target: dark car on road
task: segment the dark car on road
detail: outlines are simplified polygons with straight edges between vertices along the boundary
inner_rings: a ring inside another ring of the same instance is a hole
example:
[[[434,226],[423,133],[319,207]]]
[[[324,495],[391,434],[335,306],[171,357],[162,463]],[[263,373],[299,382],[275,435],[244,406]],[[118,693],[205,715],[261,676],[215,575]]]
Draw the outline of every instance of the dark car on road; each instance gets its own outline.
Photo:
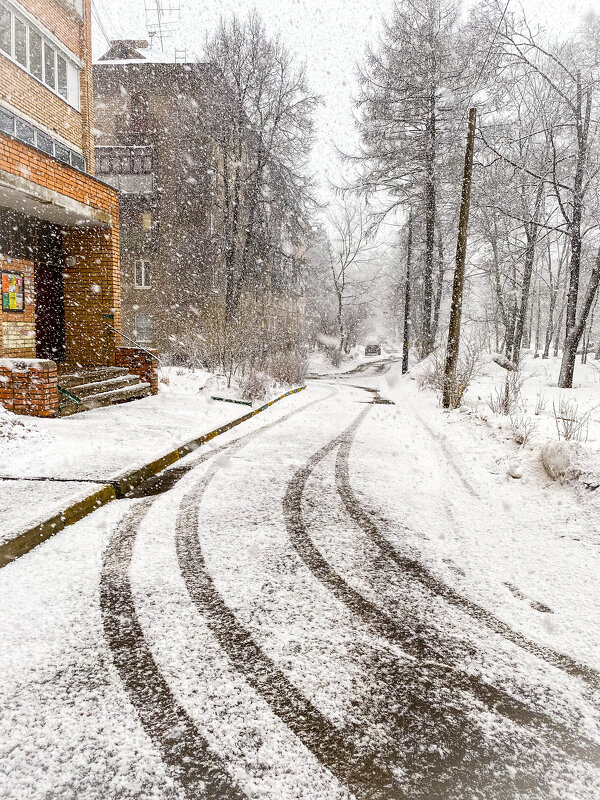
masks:
[[[381,355],[381,345],[378,343],[370,343],[365,346],[365,356]]]

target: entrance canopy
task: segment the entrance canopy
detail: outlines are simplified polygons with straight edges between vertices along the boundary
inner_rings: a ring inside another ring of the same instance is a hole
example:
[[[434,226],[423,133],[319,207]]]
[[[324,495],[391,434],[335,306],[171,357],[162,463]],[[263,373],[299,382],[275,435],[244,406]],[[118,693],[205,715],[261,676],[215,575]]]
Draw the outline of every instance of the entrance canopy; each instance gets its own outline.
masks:
[[[0,169],[0,206],[64,227],[70,227],[111,228],[113,223],[111,214],[103,210],[92,207],[56,191],[43,187],[38,184]]]

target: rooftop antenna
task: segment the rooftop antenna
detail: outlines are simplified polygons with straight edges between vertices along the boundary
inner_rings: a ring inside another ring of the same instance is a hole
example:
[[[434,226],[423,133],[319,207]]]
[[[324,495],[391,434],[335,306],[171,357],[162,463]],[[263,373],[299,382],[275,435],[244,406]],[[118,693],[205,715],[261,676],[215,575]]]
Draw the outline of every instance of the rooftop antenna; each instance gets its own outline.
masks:
[[[157,39],[161,50],[165,51],[165,47],[169,39],[172,39],[179,25],[181,16],[181,0],[145,0],[146,25],[149,37],[152,43]]]

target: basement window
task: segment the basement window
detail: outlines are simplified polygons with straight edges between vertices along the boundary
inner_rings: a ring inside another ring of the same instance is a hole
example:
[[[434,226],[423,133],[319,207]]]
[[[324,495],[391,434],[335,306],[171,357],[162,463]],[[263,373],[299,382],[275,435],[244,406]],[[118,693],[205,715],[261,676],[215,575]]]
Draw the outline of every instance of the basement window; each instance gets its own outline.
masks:
[[[152,339],[152,323],[151,316],[144,314],[135,314],[135,323],[134,338],[141,343],[149,343]]]

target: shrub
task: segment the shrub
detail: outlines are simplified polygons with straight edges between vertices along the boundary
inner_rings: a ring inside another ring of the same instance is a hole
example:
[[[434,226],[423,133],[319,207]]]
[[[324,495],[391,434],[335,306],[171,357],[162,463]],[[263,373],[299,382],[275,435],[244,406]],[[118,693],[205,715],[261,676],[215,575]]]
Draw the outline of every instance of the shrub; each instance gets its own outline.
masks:
[[[584,413],[579,412],[577,402],[562,395],[559,399],[558,409],[553,401],[553,411],[559,440],[580,442],[587,441],[588,435],[589,421],[593,408]]]
[[[304,380],[308,370],[308,360],[306,354],[303,350],[290,350],[283,352],[275,353],[269,358],[268,367],[268,372],[276,381],[290,385],[300,385]]]
[[[505,381],[503,387],[496,387],[493,395],[491,395],[488,401],[488,405],[493,412],[500,415],[513,415],[521,411],[525,410],[521,393],[523,384],[525,379],[520,368],[513,371],[507,371]]]
[[[268,386],[264,375],[255,371],[249,371],[245,377],[241,386],[242,395],[243,399],[253,403],[258,400],[264,399],[266,395]]]

